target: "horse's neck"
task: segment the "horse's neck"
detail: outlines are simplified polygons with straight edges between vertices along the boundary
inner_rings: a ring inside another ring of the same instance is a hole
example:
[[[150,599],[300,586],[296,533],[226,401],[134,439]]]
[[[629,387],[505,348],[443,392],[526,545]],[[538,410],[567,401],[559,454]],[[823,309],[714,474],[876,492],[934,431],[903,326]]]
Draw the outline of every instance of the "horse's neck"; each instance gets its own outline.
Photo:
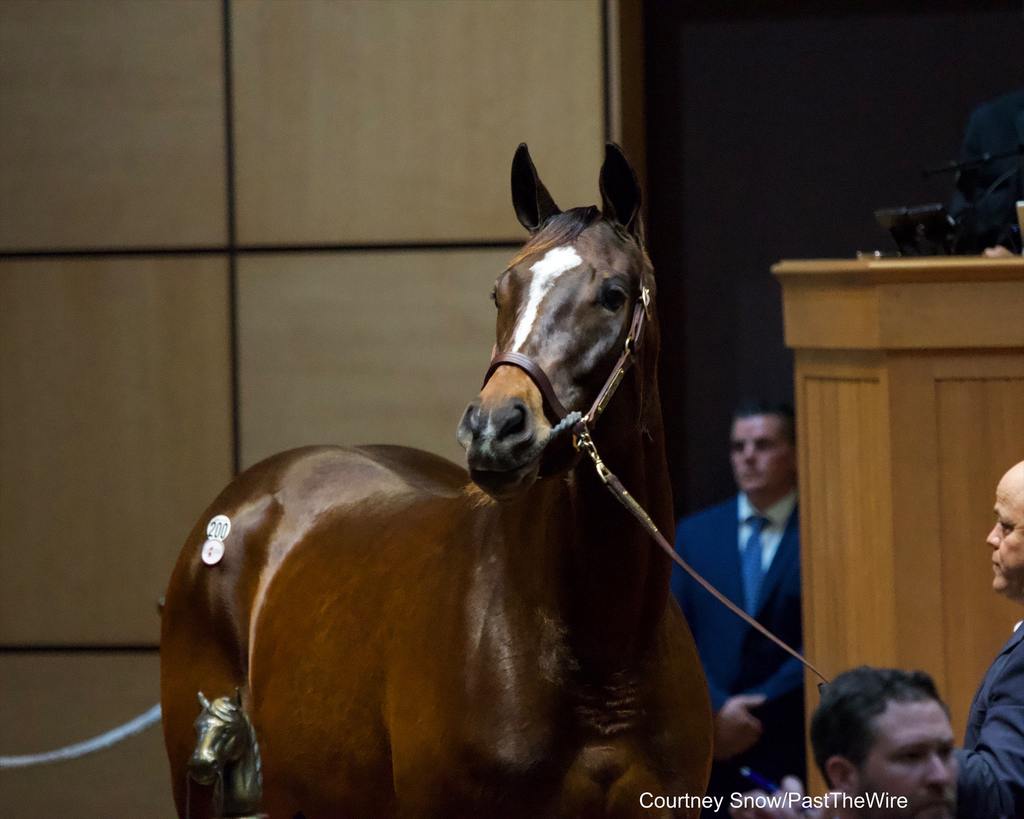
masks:
[[[602,677],[640,662],[661,619],[667,598],[671,564],[640,524],[612,496],[598,478],[592,462],[584,456],[568,480],[543,480],[529,493],[521,512],[532,528],[531,537],[516,537],[517,543],[529,542],[537,550],[532,554],[509,555],[520,567],[520,577],[551,588],[571,649],[585,667]],[[661,424],[655,405],[654,421],[647,430],[641,430],[628,412],[607,411],[594,435],[602,459],[666,534],[671,531],[671,503]]]
[[[650,644],[666,604],[671,564],[640,523],[612,495],[598,477],[592,463],[585,457],[576,469],[577,500],[574,527],[577,534],[571,565],[577,579],[573,586],[573,621],[581,643],[579,650],[614,669],[616,662],[639,659]],[[594,436],[603,461],[663,531],[671,525],[671,501],[660,418],[647,432],[638,428],[634,419],[623,413],[613,416],[602,417]]]

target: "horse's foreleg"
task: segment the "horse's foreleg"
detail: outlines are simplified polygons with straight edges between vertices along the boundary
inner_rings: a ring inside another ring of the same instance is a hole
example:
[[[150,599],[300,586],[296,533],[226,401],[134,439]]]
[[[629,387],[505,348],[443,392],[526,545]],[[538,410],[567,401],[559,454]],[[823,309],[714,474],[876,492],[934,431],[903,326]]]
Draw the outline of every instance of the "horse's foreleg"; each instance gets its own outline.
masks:
[[[682,819],[696,819],[700,809],[689,811],[685,809],[674,810],[665,806],[664,797],[673,796],[643,758],[637,759],[631,752],[610,748],[592,747],[580,755],[565,775],[557,815],[561,819]]]
[[[683,809],[657,808],[657,797],[673,798],[680,794],[667,793],[668,789],[651,771],[646,765],[638,762],[631,765],[608,789],[606,816],[610,819],[654,819],[697,819],[700,809]]]

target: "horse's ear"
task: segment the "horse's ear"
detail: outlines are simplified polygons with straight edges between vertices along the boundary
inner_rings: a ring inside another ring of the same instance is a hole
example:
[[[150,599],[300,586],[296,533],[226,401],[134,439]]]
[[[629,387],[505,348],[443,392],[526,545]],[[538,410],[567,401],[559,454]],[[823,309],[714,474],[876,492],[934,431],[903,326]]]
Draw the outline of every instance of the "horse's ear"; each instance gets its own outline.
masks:
[[[561,212],[540,180],[526,144],[522,142],[517,149],[512,163],[511,178],[512,201],[518,220],[531,234],[536,233],[548,218]]]
[[[198,699],[199,703],[204,710],[210,710],[210,703],[201,690],[198,693]]]
[[[605,218],[617,222],[635,234],[638,230],[641,199],[640,187],[636,175],[620,147],[613,143],[606,143],[605,157],[600,173],[600,188],[602,199],[602,210]]]

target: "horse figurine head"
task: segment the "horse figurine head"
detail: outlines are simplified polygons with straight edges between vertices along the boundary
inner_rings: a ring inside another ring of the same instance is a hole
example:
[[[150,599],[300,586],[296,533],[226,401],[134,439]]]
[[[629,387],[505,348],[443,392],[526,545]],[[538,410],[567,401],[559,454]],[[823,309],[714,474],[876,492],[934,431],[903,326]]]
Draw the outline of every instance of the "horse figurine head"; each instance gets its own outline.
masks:
[[[202,709],[195,723],[197,742],[188,764],[188,776],[200,785],[215,785],[215,803],[221,806],[218,813],[233,816],[253,814],[258,810],[261,793],[261,777],[258,751],[254,729],[242,707],[240,692],[237,688],[234,698],[220,697],[211,702],[199,691],[198,699]]]
[[[505,498],[527,489],[539,476],[559,472],[572,462],[570,446],[553,446],[577,417],[591,410],[614,373],[616,360],[631,343],[640,305],[651,316],[654,287],[653,270],[644,249],[640,213],[640,191],[634,172],[618,147],[609,143],[599,177],[603,208],[581,207],[562,212],[540,180],[525,143],[516,151],[512,168],[513,205],[519,221],[530,232],[530,239],[498,278],[492,294],[498,312],[495,350],[482,392],[466,409],[458,430],[473,481],[494,497]],[[643,380],[653,380],[653,367],[641,367],[633,385],[632,428],[643,426]],[[652,363],[656,357],[656,322],[648,320],[644,359]],[[629,400],[618,398],[620,407]]]

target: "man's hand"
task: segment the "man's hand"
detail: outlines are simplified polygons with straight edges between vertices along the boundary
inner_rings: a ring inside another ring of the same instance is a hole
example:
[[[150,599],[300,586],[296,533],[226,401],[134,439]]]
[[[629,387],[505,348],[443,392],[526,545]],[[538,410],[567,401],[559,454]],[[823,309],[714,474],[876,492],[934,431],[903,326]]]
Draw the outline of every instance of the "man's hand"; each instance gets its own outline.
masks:
[[[762,704],[766,699],[764,695],[741,695],[729,697],[714,717],[714,756],[716,760],[726,760],[734,757],[752,747],[759,739],[764,729],[761,722],[749,710]]]
[[[1017,256],[1005,246],[997,245],[996,246],[990,247],[984,249],[982,255],[987,258],[1009,258]]]

